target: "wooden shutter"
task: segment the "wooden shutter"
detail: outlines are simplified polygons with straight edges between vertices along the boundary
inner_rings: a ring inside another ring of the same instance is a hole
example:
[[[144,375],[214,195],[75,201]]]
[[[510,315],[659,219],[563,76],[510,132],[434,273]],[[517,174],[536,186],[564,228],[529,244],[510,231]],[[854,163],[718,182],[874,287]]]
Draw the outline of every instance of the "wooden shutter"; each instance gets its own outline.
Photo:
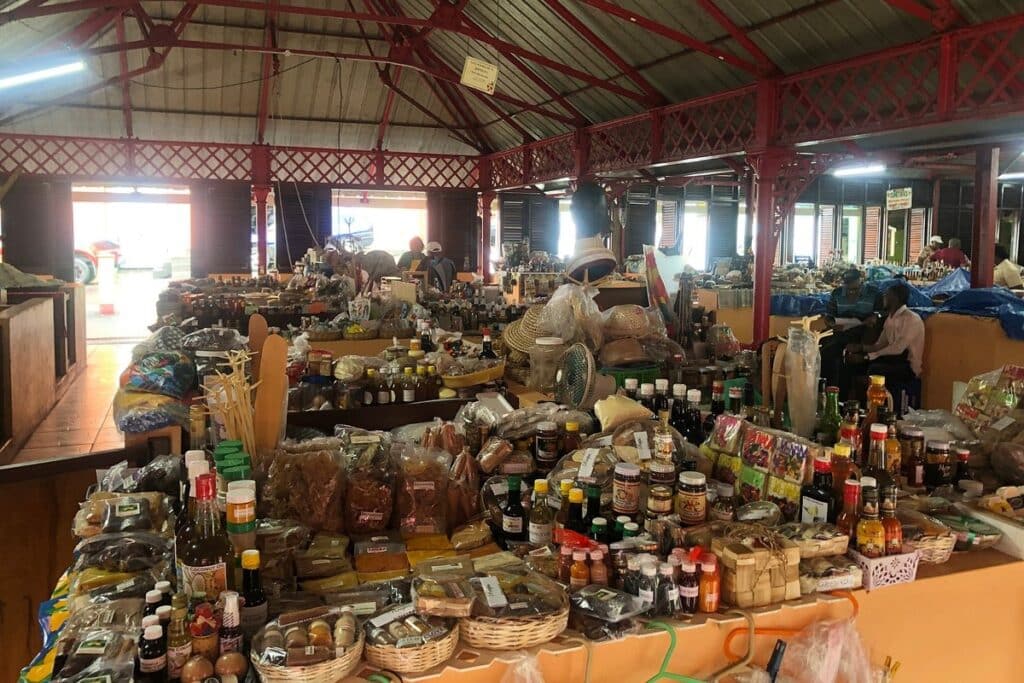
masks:
[[[709,261],[713,263],[717,259],[734,256],[736,252],[738,209],[738,203],[734,201],[714,201],[709,205],[708,222],[707,252]]]
[[[910,210],[910,221],[908,241],[909,248],[908,253],[908,261],[913,263],[921,252],[923,245],[926,211],[923,207]]]
[[[23,177],[14,183],[2,200],[3,222],[3,261],[27,273],[49,275],[68,282],[74,282],[73,263],[74,239],[71,185],[69,181]]]
[[[881,206],[868,206],[865,210],[864,239],[864,246],[863,259],[866,261],[879,258],[881,222]]]
[[[632,198],[628,200],[624,230],[624,256],[643,254],[643,244],[653,244],[656,225],[655,219],[656,201],[652,198]]]
[[[526,220],[528,228],[529,242],[531,251],[544,251],[552,255],[556,255],[558,250],[559,228],[558,199],[546,197],[531,197],[528,201],[528,210]]]
[[[445,256],[452,260],[457,268],[461,271],[467,268],[472,271],[476,266],[479,229],[476,207],[476,192],[460,191],[432,191],[427,193],[427,230],[428,240],[438,241],[443,247]]]
[[[190,184],[191,246],[191,272],[193,277],[204,277],[212,273],[251,274],[252,243],[254,226],[250,184],[240,181],[198,181]]]
[[[511,241],[520,241],[523,237],[524,215],[524,201],[520,199],[507,197],[502,195],[499,204],[499,224],[500,236],[499,247],[502,242]]]
[[[331,188],[325,185],[299,184],[286,182],[278,184],[275,189],[276,255],[278,268],[282,272],[290,272],[293,263],[302,258],[308,248],[325,244],[327,239],[332,233],[332,207]]]
[[[818,215],[819,237],[818,255],[817,260],[819,265],[830,261],[833,257],[835,246],[835,206],[829,205],[820,205]]]
[[[679,240],[678,200],[664,200],[660,202],[660,209],[662,224],[662,228],[658,247],[667,250],[676,250]]]

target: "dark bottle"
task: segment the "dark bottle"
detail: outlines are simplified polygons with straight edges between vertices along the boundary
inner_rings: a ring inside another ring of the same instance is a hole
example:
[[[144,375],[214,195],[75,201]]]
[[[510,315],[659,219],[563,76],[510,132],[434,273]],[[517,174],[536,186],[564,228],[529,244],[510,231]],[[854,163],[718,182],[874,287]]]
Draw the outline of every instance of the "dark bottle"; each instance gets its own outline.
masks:
[[[510,541],[517,542],[526,540],[526,516],[521,499],[521,480],[519,476],[510,476],[508,480],[508,495],[505,505],[502,509],[502,533],[506,542]]]
[[[818,443],[830,447],[837,443],[842,417],[839,412],[838,396],[839,392],[839,387],[827,387],[825,391],[825,404],[823,412],[818,415],[815,438]]]
[[[644,383],[640,385],[639,402],[646,408],[656,415],[655,396],[655,391],[654,384],[648,383]]]
[[[895,483],[888,467],[888,456],[885,445],[888,434],[888,427],[883,424],[876,423],[869,426],[869,441],[868,456],[866,466],[863,470],[863,474],[874,478],[877,483],[877,491],[885,490],[889,486]]]
[[[671,410],[670,425],[681,434],[685,436],[686,430],[686,396],[687,388],[685,384],[678,383],[673,385],[673,398]]]
[[[695,614],[698,610],[699,588],[699,578],[695,562],[685,558],[680,565],[681,573],[678,588],[680,597],[681,609],[684,613],[691,614]]]
[[[421,348],[424,353],[430,353],[436,351],[437,348],[433,341],[429,324],[426,320],[420,323],[420,330]]]
[[[724,382],[720,380],[714,380],[712,388],[712,395],[710,405],[710,412],[703,422],[703,435],[710,435],[714,427],[716,418],[725,412],[724,387]]]
[[[242,592],[243,604],[240,615],[241,627],[246,641],[250,641],[259,629],[267,623],[268,617],[268,602],[262,586],[260,571],[261,557],[258,549],[243,550],[241,559],[243,588]]]
[[[625,378],[623,385],[624,392],[627,397],[633,400],[637,400],[638,396],[639,384],[637,378]]]
[[[139,661],[138,666],[139,676],[134,679],[140,683],[162,683],[167,680],[167,656],[166,645],[163,635],[163,628],[159,625],[153,625],[146,628],[140,640],[138,656]]]
[[[589,537],[599,544],[610,544],[610,532],[608,528],[608,523],[606,518],[598,516],[592,519],[589,533]]]
[[[480,359],[497,359],[497,355],[493,349],[490,330],[487,328],[482,329],[482,347],[480,355]]]
[[[969,466],[970,450],[963,448],[954,448],[952,450],[956,459],[956,463],[952,483],[956,486],[960,481],[973,479]]]
[[[189,596],[202,590],[210,600],[216,601],[222,592],[229,588],[233,573],[227,569],[233,565],[234,552],[233,547],[221,523],[221,516],[216,504],[216,479],[214,473],[199,475],[196,480],[196,510],[194,519],[185,530],[183,541],[176,546],[180,565],[182,584],[180,588]]]
[[[687,391],[687,406],[685,418],[685,422],[686,430],[684,435],[689,442],[696,446],[700,446],[704,441],[703,428],[700,407],[701,393],[699,389],[691,389]]]
[[[748,380],[743,388],[743,418],[751,422],[754,418],[755,394],[754,384]]]
[[[586,510],[583,519],[583,532],[588,534],[591,529],[594,519],[601,517],[601,487],[590,484],[585,488],[586,498]]]
[[[243,650],[243,633],[241,625],[239,606],[239,593],[232,591],[226,591],[221,595],[224,604],[219,632],[219,651],[221,655],[230,652],[238,652]]]
[[[826,379],[822,377],[819,377],[818,382],[816,416],[820,418],[824,414],[826,406]]]
[[[584,524],[583,517],[583,507],[584,493],[582,489],[576,488],[572,488],[569,492],[569,505],[567,517],[565,524],[566,529],[582,534],[586,533],[587,529]]]
[[[670,410],[669,383],[667,379],[660,378],[655,380],[655,390],[654,409],[656,416],[662,412]]]
[[[800,521],[806,523],[816,523],[835,522],[838,512],[832,480],[831,465],[827,459],[819,457],[814,460],[813,483],[805,485],[801,488],[800,511]]]
[[[726,409],[727,413],[738,416],[742,416],[743,406],[743,389],[740,387],[729,387],[728,394],[728,401]]]
[[[155,615],[157,609],[162,603],[162,594],[160,590],[154,589],[147,591],[145,595],[145,604],[143,614],[145,616]]]

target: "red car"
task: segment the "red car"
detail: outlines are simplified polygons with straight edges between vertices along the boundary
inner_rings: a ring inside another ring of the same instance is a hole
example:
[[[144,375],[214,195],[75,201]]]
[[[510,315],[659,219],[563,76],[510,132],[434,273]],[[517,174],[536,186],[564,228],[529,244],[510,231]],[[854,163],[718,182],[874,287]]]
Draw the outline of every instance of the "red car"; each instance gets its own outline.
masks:
[[[91,244],[86,248],[75,248],[74,255],[74,282],[81,284],[89,284],[95,281],[98,270],[98,260],[101,253],[113,253],[116,268],[120,260],[120,248],[118,244],[108,241],[98,241]]]

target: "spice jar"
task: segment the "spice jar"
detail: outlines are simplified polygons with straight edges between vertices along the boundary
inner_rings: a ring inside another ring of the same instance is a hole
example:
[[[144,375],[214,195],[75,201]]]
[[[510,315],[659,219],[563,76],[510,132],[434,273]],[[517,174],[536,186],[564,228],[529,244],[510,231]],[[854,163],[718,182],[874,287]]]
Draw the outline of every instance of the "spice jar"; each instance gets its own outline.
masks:
[[[693,614],[697,612],[699,605],[699,579],[696,564],[690,560],[687,559],[680,562],[680,579],[678,583],[682,612],[689,614]]]
[[[649,487],[646,504],[646,516],[650,519],[662,515],[672,514],[673,508],[673,490],[667,486],[659,485]]]
[[[530,350],[530,374],[529,388],[550,393],[553,389],[559,362],[566,348],[562,339],[558,337],[538,337]]]
[[[542,422],[537,425],[537,431],[535,436],[534,453],[537,470],[543,473],[551,472],[559,458],[558,431],[557,424],[553,422]]]
[[[616,515],[623,515],[634,516],[639,512],[641,475],[639,466],[631,463],[621,462],[615,465],[613,484],[613,509]]]
[[[735,520],[734,485],[727,483],[719,483],[717,486],[717,497],[710,508],[709,515],[710,520],[730,522]]]
[[[924,485],[931,490],[951,483],[953,466],[950,457],[950,448],[948,442],[936,441],[929,441],[926,446],[925,453],[924,476]]]
[[[923,430],[915,427],[906,427],[900,431],[899,438],[902,456],[902,473],[906,478],[908,487],[919,488],[924,486],[925,443]]]
[[[699,611],[703,613],[712,613],[717,612],[719,606],[721,577],[718,571],[717,558],[713,555],[706,554],[701,556],[701,573],[699,583],[699,598],[698,603]]]
[[[675,510],[684,525],[691,526],[704,523],[707,515],[707,489],[705,475],[699,472],[687,471],[679,474],[675,500]]]

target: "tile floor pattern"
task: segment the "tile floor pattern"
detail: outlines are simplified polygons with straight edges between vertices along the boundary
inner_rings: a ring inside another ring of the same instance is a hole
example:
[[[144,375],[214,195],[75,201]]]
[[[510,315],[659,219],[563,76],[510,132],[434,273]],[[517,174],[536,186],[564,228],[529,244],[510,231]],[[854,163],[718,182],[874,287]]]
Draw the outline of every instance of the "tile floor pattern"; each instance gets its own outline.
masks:
[[[123,447],[124,439],[113,423],[111,402],[118,387],[119,376],[130,360],[133,344],[89,344],[86,371],[79,376],[25,445],[15,456],[13,463],[19,463],[107,450]]]

